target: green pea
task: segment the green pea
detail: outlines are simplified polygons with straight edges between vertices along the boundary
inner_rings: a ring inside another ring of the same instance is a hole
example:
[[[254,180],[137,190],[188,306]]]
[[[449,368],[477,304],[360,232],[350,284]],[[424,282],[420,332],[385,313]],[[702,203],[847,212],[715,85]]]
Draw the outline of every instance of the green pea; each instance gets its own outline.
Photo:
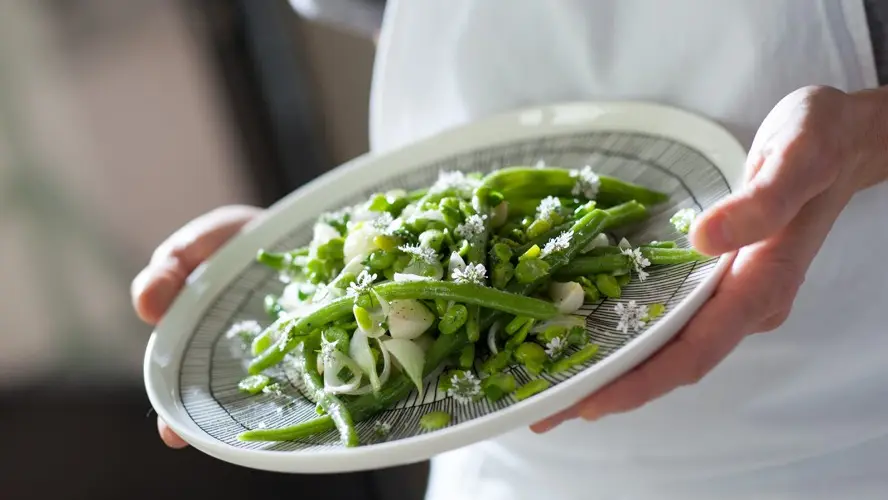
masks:
[[[538,258],[533,259],[528,259],[519,262],[515,270],[515,277],[519,283],[526,284],[532,283],[537,280],[547,275],[550,268],[550,265],[543,260]]]
[[[609,298],[620,298],[621,294],[621,289],[615,277],[607,274],[599,274],[595,276],[595,284],[597,289],[604,295]]]
[[[367,262],[370,268],[376,270],[384,270],[392,266],[397,258],[397,254],[383,250],[378,250],[371,253]]]
[[[538,374],[542,372],[545,364],[549,359],[543,348],[539,344],[532,342],[524,342],[517,347],[514,355],[516,360],[523,365],[533,374]]]
[[[526,399],[534,395],[544,391],[550,387],[551,387],[551,383],[543,379],[534,379],[520,387],[515,392],[515,398],[519,401]]]
[[[494,260],[498,262],[509,262],[512,256],[512,251],[509,246],[503,243],[495,243],[492,247],[490,253]]]
[[[629,284],[629,283],[631,279],[631,275],[629,274],[624,274],[615,277],[617,283],[620,287],[624,287]]]
[[[322,259],[327,260],[342,260],[344,256],[343,250],[344,246],[344,239],[340,237],[331,239],[327,242],[317,247],[317,256]]]
[[[241,380],[238,384],[239,390],[254,395],[260,392],[268,385],[270,381],[269,377],[263,374],[258,374],[249,376]]]
[[[481,387],[485,395],[490,401],[495,402],[501,399],[505,396],[515,391],[516,387],[516,382],[513,375],[506,373],[496,373],[482,380]]]
[[[505,261],[494,265],[491,274],[491,283],[495,289],[504,289],[507,285],[514,275],[515,270],[515,266],[509,262]]]
[[[398,246],[398,239],[393,236],[387,235],[378,235],[374,237],[374,245],[381,250],[387,252],[393,252]]]
[[[451,420],[450,414],[442,411],[435,411],[423,415],[420,419],[419,424],[422,429],[428,431],[441,429],[449,425]]]
[[[468,318],[468,312],[466,307],[461,304],[455,304],[449,307],[444,316],[439,323],[438,328],[441,333],[449,335],[454,333],[465,324]]]

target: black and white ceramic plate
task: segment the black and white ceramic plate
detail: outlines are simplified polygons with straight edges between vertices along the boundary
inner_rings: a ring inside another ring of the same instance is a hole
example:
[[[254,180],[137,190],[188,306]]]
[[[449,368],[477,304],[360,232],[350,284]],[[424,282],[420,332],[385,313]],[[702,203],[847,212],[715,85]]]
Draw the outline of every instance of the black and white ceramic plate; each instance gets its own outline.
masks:
[[[573,103],[525,110],[490,118],[381,156],[365,156],[338,167],[286,197],[199,268],[149,340],[144,369],[147,392],[157,413],[192,446],[220,459],[247,467],[286,472],[340,472],[383,467],[423,460],[441,452],[484,440],[546,417],[573,404],[637,365],[671,338],[709,297],[728,263],[723,258],[651,270],[645,283],[630,283],[618,301],[608,299],[582,307],[589,338],[601,347],[599,356],[587,365],[549,379],[553,387],[519,403],[510,397],[493,404],[485,400],[463,405],[437,391],[437,379],[427,379],[424,398],[413,395],[358,427],[362,447],[342,448],[335,431],[302,441],[267,443],[237,441],[237,435],[248,429],[282,427],[317,417],[314,404],[302,395],[298,379],[280,371],[283,391],[246,397],[236,386],[246,374],[247,357],[239,340],[224,336],[233,323],[247,319],[268,321],[263,309],[263,296],[280,292],[283,286],[275,273],[253,261],[259,248],[287,249],[308,244],[316,216],[366,199],[371,193],[396,188],[415,188],[431,184],[441,170],[487,170],[503,166],[545,164],[570,168],[592,166],[598,173],[612,175],[668,193],[673,201],[657,208],[649,222],[625,235],[630,241],[675,240],[688,247],[686,238],[673,230],[667,219],[679,208],[705,209],[741,186],[745,151],[724,129],[707,120],[679,110],[645,103]],[[616,302],[665,303],[667,313],[638,333],[617,331]],[[421,431],[419,417],[432,410],[445,410],[453,416],[450,426],[437,431]],[[382,439],[374,431],[384,423],[392,431]],[[520,383],[530,378],[518,369],[513,373]]]

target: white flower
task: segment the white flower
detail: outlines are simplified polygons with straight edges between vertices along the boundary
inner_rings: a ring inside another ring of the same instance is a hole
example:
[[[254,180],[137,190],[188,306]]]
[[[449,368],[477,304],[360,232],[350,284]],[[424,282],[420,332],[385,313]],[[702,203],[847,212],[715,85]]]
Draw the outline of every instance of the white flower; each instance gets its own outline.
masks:
[[[635,300],[630,300],[627,304],[621,303],[617,303],[614,307],[614,312],[620,316],[616,329],[626,333],[631,329],[636,333],[647,324],[644,320],[648,313],[648,307],[643,305],[638,305]]]
[[[541,159],[537,161],[535,165],[535,168],[540,169],[542,169],[546,167],[546,164],[544,160],[542,159]]]
[[[392,428],[391,424],[387,422],[377,421],[374,425],[373,429],[375,434],[379,437],[385,437],[390,433]]]
[[[268,394],[279,396],[283,395],[282,389],[279,383],[275,382],[265,386],[262,390],[263,393]]]
[[[468,217],[465,222],[457,226],[456,231],[457,236],[468,240],[482,233],[485,228],[485,220],[487,219],[487,215],[480,215],[476,214]]]
[[[397,248],[404,252],[410,254],[431,264],[437,262],[437,254],[433,248],[427,247],[418,244],[416,245],[402,245]]]
[[[628,241],[624,237],[619,244],[622,254],[630,257],[635,271],[640,281],[645,281],[649,274],[644,269],[652,264],[650,262],[647,258],[646,259],[639,248],[632,249]]]
[[[430,193],[438,193],[449,190],[455,190],[464,197],[468,197],[480,184],[480,180],[467,177],[462,171],[442,171],[439,172],[439,177],[429,190]]]
[[[677,211],[669,220],[672,225],[680,232],[686,234],[689,232],[691,226],[698,214],[693,208],[685,208]]]
[[[579,170],[571,170],[571,176],[577,180],[572,190],[572,194],[576,196],[582,195],[589,199],[593,199],[597,196],[600,185],[600,178],[588,165]]]
[[[464,267],[454,269],[451,276],[453,281],[457,283],[472,283],[483,286],[485,284],[486,276],[486,269],[483,264],[477,263],[479,264],[469,264]]]
[[[262,328],[259,323],[253,320],[245,320],[233,324],[226,333],[225,336],[230,339],[238,336],[244,339],[251,339],[262,332]]]
[[[547,198],[542,199],[537,209],[537,218],[543,220],[549,220],[552,216],[556,214],[561,207],[561,203],[559,198],[552,196],[545,197]]]
[[[569,246],[574,233],[570,230],[561,233],[560,235],[552,238],[545,244],[541,252],[540,256],[545,257],[554,252],[566,250]]]
[[[459,404],[467,404],[473,401],[481,392],[481,385],[479,380],[470,372],[462,372],[453,375],[450,381],[451,386],[447,391],[447,395],[454,398]]]
[[[372,221],[372,225],[374,229],[381,233],[386,234],[390,233],[390,229],[394,222],[394,220],[391,214],[387,212],[383,212],[376,218]]]
[[[377,274],[370,274],[364,269],[348,287],[346,294],[349,297],[357,297],[368,291],[377,278]]]
[[[322,336],[321,343],[321,356],[324,364],[331,364],[333,360],[333,356],[337,349],[338,340],[331,342],[326,339],[326,337]]]
[[[559,336],[553,338],[546,344],[545,351],[549,358],[553,360],[557,359],[563,355],[568,346],[567,342]]]

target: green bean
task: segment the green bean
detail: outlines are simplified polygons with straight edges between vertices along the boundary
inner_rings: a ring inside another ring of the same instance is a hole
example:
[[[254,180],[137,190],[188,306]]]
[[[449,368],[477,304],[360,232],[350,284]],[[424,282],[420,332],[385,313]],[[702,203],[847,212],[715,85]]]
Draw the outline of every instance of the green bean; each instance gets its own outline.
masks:
[[[535,321],[534,319],[531,319],[521,327],[512,337],[508,339],[505,346],[506,350],[512,350],[517,348],[526,338]]]
[[[505,327],[504,329],[507,334],[511,336],[518,332],[521,328],[531,320],[531,318],[524,316],[519,315],[514,317]]]
[[[544,169],[529,167],[509,167],[494,172],[485,177],[482,185],[502,193],[505,199],[511,204],[512,200],[526,198],[542,199],[547,196],[570,198],[574,197],[572,192],[576,184],[576,178],[572,176],[572,170],[548,167]],[[613,205],[632,200],[651,205],[667,201],[669,196],[613,177],[599,175],[599,187],[596,199],[601,203]]]
[[[274,341],[274,331],[270,330],[265,330],[254,338],[251,344],[251,352],[253,356],[257,356],[271,347]]]
[[[669,240],[667,241],[653,241],[642,246],[642,247],[665,248],[676,248],[678,244],[674,241]]]
[[[620,254],[613,254],[588,257],[579,257],[570,262],[555,274],[555,279],[568,279],[577,276],[590,276],[598,274],[613,274],[614,272],[623,271],[627,272],[631,270],[631,262],[628,256]]]
[[[339,432],[341,441],[345,446],[350,447],[358,446],[359,440],[352,417],[349,411],[338,397],[325,391],[323,379],[318,373],[317,364],[317,351],[321,345],[315,337],[306,340],[304,347],[300,370],[302,374],[303,384],[327,415],[331,417]]]
[[[652,265],[673,265],[691,262],[704,261],[711,258],[692,249],[676,248],[641,247],[641,254],[650,261]]]
[[[469,341],[473,343],[478,341],[480,337],[480,328],[479,324],[480,312],[480,306],[472,304],[467,307],[468,316],[465,324],[467,337],[468,337]]]
[[[608,216],[607,220],[602,230],[608,230],[632,224],[645,220],[648,216],[648,212],[645,206],[634,200],[632,200],[612,207],[605,210]]]
[[[524,342],[517,347],[514,355],[516,360],[523,365],[531,373],[536,375],[541,373],[548,358],[546,352],[539,344],[532,342]]]
[[[593,249],[586,255],[576,258],[561,269],[554,275],[558,279],[564,279],[576,276],[586,276],[603,273],[618,274],[624,274],[631,269],[631,263],[628,256],[620,254],[620,247],[608,246]],[[642,255],[650,261],[651,265],[672,265],[705,260],[710,258],[692,249],[651,247],[641,246],[640,248]]]
[[[551,387],[551,383],[544,379],[534,379],[525,384],[517,389],[514,395],[517,401],[521,401],[541,392],[542,392]]]
[[[516,387],[516,382],[513,375],[506,373],[496,373],[481,380],[481,388],[485,395],[491,402],[495,402],[501,399],[507,395],[515,391]]]
[[[620,298],[621,294],[621,289],[615,277],[607,274],[597,274],[595,277],[596,288],[604,295],[609,298],[615,299],[616,298]]]
[[[442,411],[434,411],[421,416],[419,423],[420,427],[425,430],[437,430],[448,426],[451,420],[451,416],[447,413]]]
[[[344,354],[348,354],[350,346],[350,335],[346,330],[338,326],[330,326],[325,329],[322,334],[322,338],[328,342],[336,342],[336,348]]]
[[[438,325],[438,330],[443,334],[447,335],[455,333],[458,330],[465,324],[468,318],[468,311],[465,305],[459,304],[454,304],[448,308],[448,309],[444,316],[440,321]]]
[[[552,365],[549,371],[554,374],[583,364],[595,357],[598,353],[599,347],[597,344],[589,344],[567,357],[557,361]]]
[[[552,229],[552,223],[547,220],[538,219],[531,223],[526,230],[527,237],[532,239],[537,237]]]
[[[461,368],[465,369],[469,369],[473,366],[475,357],[475,343],[470,343],[463,348],[458,359],[458,363]]]

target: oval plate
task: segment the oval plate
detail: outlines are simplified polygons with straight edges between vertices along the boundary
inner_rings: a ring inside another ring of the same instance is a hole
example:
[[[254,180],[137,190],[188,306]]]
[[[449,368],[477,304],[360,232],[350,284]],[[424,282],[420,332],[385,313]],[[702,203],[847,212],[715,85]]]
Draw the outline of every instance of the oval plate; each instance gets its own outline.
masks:
[[[238,441],[236,436],[247,429],[280,427],[317,417],[315,405],[301,395],[299,380],[278,372],[284,391],[248,396],[238,391],[237,383],[246,373],[246,355],[239,339],[228,339],[224,333],[235,322],[249,318],[270,324],[262,304],[265,293],[280,293],[283,286],[274,272],[254,262],[258,248],[282,250],[308,244],[316,216],[368,198],[372,193],[389,189],[427,187],[442,170],[488,170],[499,166],[545,164],[573,169],[588,165],[600,173],[612,175],[671,194],[671,202],[653,208],[651,219],[625,235],[630,241],[675,240],[687,248],[687,238],[673,230],[667,219],[680,207],[705,209],[741,186],[745,150],[727,131],[710,121],[677,109],[643,103],[571,103],[541,107],[495,116],[380,156],[364,155],[329,172],[288,195],[240,233],[190,276],[188,283],[148,341],[144,369],[147,392],[155,411],[187,442],[207,454],[237,465],[279,472],[322,473],[364,470],[415,462],[531,424],[573,404],[637,365],[674,336],[711,294],[729,262],[723,258],[662,268],[651,267],[647,281],[629,283],[619,301],[666,304],[666,313],[638,333],[617,331],[613,299],[583,306],[589,338],[600,345],[599,356],[588,365],[549,379],[553,387],[519,403],[510,396],[494,404],[485,400],[464,406],[436,391],[437,379],[426,380],[425,398],[418,402],[416,393],[369,421],[358,423],[361,447],[345,448],[338,443],[336,431],[298,442],[263,443]],[[417,423],[424,413],[441,409],[453,415],[451,425],[438,431],[422,431]],[[381,422],[391,424],[391,432],[381,439],[375,432]],[[530,379],[524,371],[513,369],[519,383]]]

